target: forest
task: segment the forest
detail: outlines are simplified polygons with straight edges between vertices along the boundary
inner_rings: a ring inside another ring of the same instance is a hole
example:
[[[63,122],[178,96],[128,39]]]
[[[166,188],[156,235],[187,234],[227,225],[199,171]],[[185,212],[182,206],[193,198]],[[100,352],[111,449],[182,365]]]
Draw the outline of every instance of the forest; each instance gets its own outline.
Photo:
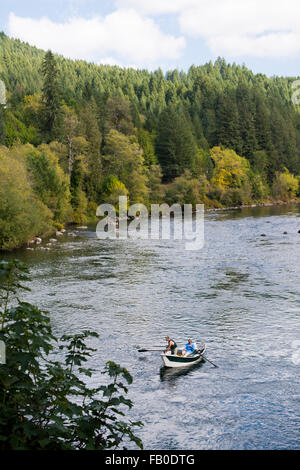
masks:
[[[21,246],[34,236],[49,234],[67,224],[82,224],[95,220],[97,206],[103,202],[117,204],[119,195],[127,195],[131,204],[138,202],[149,206],[153,203],[204,203],[206,208],[218,208],[276,201],[289,201],[299,197],[300,163],[300,106],[292,103],[292,84],[296,78],[272,77],[253,73],[243,65],[229,64],[221,58],[200,66],[192,65],[187,72],[175,70],[164,73],[159,69],[153,72],[70,60],[49,51],[43,51],[0,33],[0,77],[6,88],[6,102],[0,105],[0,250],[7,250]]]

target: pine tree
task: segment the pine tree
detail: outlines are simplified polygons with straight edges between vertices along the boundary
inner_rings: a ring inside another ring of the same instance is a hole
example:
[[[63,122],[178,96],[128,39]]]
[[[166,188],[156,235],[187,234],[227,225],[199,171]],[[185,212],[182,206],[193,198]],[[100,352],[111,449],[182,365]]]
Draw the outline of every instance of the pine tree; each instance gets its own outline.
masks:
[[[233,149],[237,152],[240,152],[241,148],[240,128],[239,123],[239,116],[235,100],[234,100],[227,94],[222,94],[219,98],[216,112],[217,122],[216,143],[219,145],[223,145],[224,147]]]
[[[55,58],[50,49],[46,54],[43,62],[42,71],[44,81],[42,90],[43,94],[43,102],[44,106],[43,111],[43,129],[45,133],[47,142],[48,141],[54,140],[57,135],[59,126],[59,119],[61,116],[60,110],[61,110],[59,86],[58,74],[58,70]]]
[[[188,121],[182,110],[177,109],[173,106],[168,106],[161,114],[159,121],[156,145],[156,152],[163,171],[164,179],[166,182],[170,181],[183,173],[185,169],[193,169],[195,163],[197,152],[197,148],[191,125]]]
[[[257,145],[260,150],[265,150],[269,153],[272,149],[272,143],[270,121],[270,113],[268,109],[266,100],[265,100],[261,91],[255,91],[255,124]]]
[[[256,150],[257,146],[255,130],[254,107],[252,104],[249,86],[248,87],[244,82],[237,87],[236,94],[236,99],[238,104],[239,120],[241,141],[242,143],[240,151],[241,155],[247,158],[252,162],[253,158],[253,154]]]
[[[207,141],[205,137],[204,138],[203,127],[201,121],[198,114],[194,113],[192,117],[194,132],[197,142],[199,148],[209,151],[209,146]]]

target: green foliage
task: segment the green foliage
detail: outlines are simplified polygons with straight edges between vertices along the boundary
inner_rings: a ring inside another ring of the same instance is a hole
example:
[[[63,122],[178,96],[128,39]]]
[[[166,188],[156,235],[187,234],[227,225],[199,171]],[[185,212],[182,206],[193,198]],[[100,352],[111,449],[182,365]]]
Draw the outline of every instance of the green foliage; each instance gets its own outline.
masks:
[[[102,136],[100,131],[99,126],[96,108],[96,105],[93,100],[90,104],[86,105],[81,109],[79,114],[81,135],[83,135],[88,143],[88,149],[91,154],[95,155],[99,154],[102,142]]]
[[[60,98],[58,74],[58,70],[55,58],[50,49],[45,55],[42,66],[42,70],[44,81],[42,89],[43,95],[43,129],[48,139],[48,141],[53,140],[58,133],[60,113]]]
[[[59,341],[53,334],[48,313],[20,300],[13,307],[10,296],[23,287],[22,283],[28,280],[28,269],[17,260],[9,262],[0,261],[0,340],[5,342],[7,352],[6,363],[0,366],[0,450],[100,450],[125,448],[127,442],[134,442],[139,448],[143,448],[141,440],[134,434],[134,429],[142,426],[142,422],[134,422],[126,418],[125,410],[132,408],[132,403],[126,396],[128,389],[127,384],[132,384],[132,378],[127,370],[112,362],[108,362],[103,372],[110,380],[103,384],[98,375],[99,385],[90,388],[86,384],[86,377],[90,377],[96,372],[85,366],[89,358],[97,350],[85,344],[87,340],[98,338],[98,333],[86,331],[73,335],[65,335]],[[53,353],[59,351],[60,360],[53,360]]]
[[[276,198],[284,199],[291,199],[295,197],[297,193],[299,186],[299,180],[295,177],[285,168],[285,171],[280,173],[280,172],[276,173],[276,176],[274,180],[272,188],[273,194]]]
[[[74,107],[79,117],[83,109],[91,107],[103,137],[113,128],[127,135],[136,134],[136,129],[144,128],[151,132],[158,129],[158,119],[166,106],[179,105],[185,114],[191,116],[189,127],[195,136],[198,146],[207,151],[209,147],[220,145],[233,148],[236,152],[252,161],[253,153],[257,150],[267,151],[268,161],[268,182],[271,183],[276,171],[281,171],[281,162],[294,174],[300,173],[299,144],[300,135],[299,112],[293,105],[291,99],[291,79],[280,77],[269,78],[261,74],[255,75],[244,66],[227,64],[223,59],[197,67],[193,65],[187,73],[169,72],[165,77],[161,69],[153,72],[106,66],[99,66],[81,61],[72,61],[59,56],[52,57],[47,53],[47,66],[43,68],[49,79],[39,73],[46,55],[43,51],[2,34],[0,40],[1,79],[5,82],[8,92],[9,104],[14,110],[20,107],[26,95],[40,95],[44,87],[44,98],[49,93],[49,103],[56,103],[53,108],[49,105],[49,111],[55,109],[58,104],[53,84],[58,79],[61,96],[68,106]],[[39,127],[36,116],[32,116],[31,126]],[[92,113],[88,112],[82,122]],[[95,123],[93,116],[93,128]]]
[[[124,184],[115,176],[113,175],[109,175],[104,182],[103,187],[103,193],[104,199],[106,203],[111,204],[118,208],[119,201],[119,197],[122,196],[128,196],[128,191]]]
[[[244,158],[236,154],[233,150],[227,149],[223,149],[220,147],[214,147],[211,151],[211,158],[214,160],[215,166],[213,174],[212,183],[213,185],[218,186],[222,189],[231,188],[240,188],[243,184],[249,177],[249,173],[250,167],[249,162]]]
[[[193,177],[192,173],[188,170],[185,170],[184,174],[176,178],[169,187],[166,196],[167,201],[171,204],[175,203],[184,204],[191,204],[194,206],[205,202],[209,186],[206,177],[203,175],[198,178]]]
[[[4,147],[0,147],[0,250],[4,250],[11,249],[24,244],[34,236],[40,235],[48,231],[52,226],[52,213],[37,197],[30,185],[24,157],[20,147],[14,148],[10,151]]]
[[[253,153],[252,160],[252,167],[253,171],[259,174],[264,178],[268,177],[267,176],[268,156],[266,151],[264,150],[259,150],[261,151],[256,151]]]
[[[71,208],[69,204],[70,198],[70,193],[67,179],[59,165],[57,157],[50,151],[47,145],[43,144],[36,149],[28,147],[26,154],[28,168],[32,183],[32,187],[35,192],[41,201],[50,209],[53,214],[54,220],[60,222],[67,221],[71,213]]]
[[[223,205],[234,206],[251,203],[251,184],[250,180],[251,174],[249,162],[245,158],[241,157],[233,150],[227,149],[223,149],[220,147],[214,147],[211,151],[211,157],[215,164],[213,175],[211,182],[213,190],[210,196],[214,195],[214,190],[219,194],[218,199]]]
[[[79,223],[81,224],[86,222],[86,216],[87,206],[88,202],[85,194],[83,190],[83,182],[85,169],[81,158],[77,158],[74,163],[72,170],[71,177],[71,201],[73,209],[74,215],[73,215],[75,223]]]
[[[105,159],[104,170],[106,175],[113,174],[125,185],[129,192],[130,199],[132,203],[140,203],[144,202],[147,195],[146,176],[143,167],[144,159],[142,150],[134,138],[131,138],[115,130],[111,130],[106,137],[106,144],[104,150],[105,155],[103,158]]]
[[[24,144],[28,142],[31,143],[36,143],[38,140],[38,134],[36,129],[32,126],[27,126],[11,112],[9,110],[6,115],[5,141],[6,146],[11,146],[15,143],[19,143]]]
[[[260,174],[256,173],[251,173],[250,175],[251,189],[251,198],[255,201],[262,202],[270,196],[270,190],[268,186],[264,181],[262,176]]]
[[[166,182],[170,181],[183,173],[185,169],[194,169],[197,153],[197,148],[194,136],[186,118],[183,112],[177,109],[173,106],[168,106],[161,114],[159,121],[157,132],[156,150],[159,162],[162,168],[164,178]]]
[[[218,124],[216,132],[216,142],[220,145],[222,145],[227,148],[231,148],[237,151],[241,151],[241,139],[240,130],[239,115],[236,102],[227,94],[221,94],[218,100],[216,108],[216,120]]]
[[[7,93],[7,106],[0,108],[0,141],[9,147],[30,143],[36,147],[36,157],[27,161],[29,168],[28,188],[35,196],[38,207],[33,218],[46,206],[50,209],[56,224],[70,221],[82,223],[92,216],[96,204],[117,200],[120,194],[128,194],[131,203],[162,203],[166,195],[183,200],[203,200],[210,205],[232,205],[249,203],[269,198],[272,186],[274,196],[282,198],[295,193],[293,187],[287,190],[278,175],[285,167],[291,175],[300,175],[300,110],[291,101],[291,78],[269,78],[261,74],[255,75],[244,66],[227,64],[223,58],[198,67],[192,66],[187,73],[174,70],[164,75],[161,69],[154,72],[97,65],[81,61],[72,61],[9,38],[3,32],[0,36],[1,79],[5,82]],[[116,178],[113,190],[108,193],[106,186],[110,176]],[[22,195],[18,191],[12,199],[16,204],[23,203]],[[207,200],[201,188],[205,187],[208,180]],[[215,148],[224,149],[220,160]],[[10,238],[18,245],[19,236]],[[5,220],[6,228],[15,225]],[[51,227],[51,221],[40,225]],[[48,146],[40,147],[43,142],[48,142]]]
[[[146,172],[147,178],[147,185],[149,189],[149,204],[160,204],[164,199],[165,192],[164,188],[162,184],[162,173],[160,165],[152,165],[148,168]]]
[[[139,143],[141,147],[143,150],[144,161],[146,166],[149,167],[152,165],[156,165],[157,163],[157,159],[155,153],[155,137],[154,133],[150,134],[147,130],[140,128],[139,130],[138,137]]]
[[[129,100],[120,96],[116,96],[116,97],[108,99],[107,104],[107,118],[106,127],[107,131],[114,129],[123,134],[128,135],[135,135],[136,132],[133,124]]]

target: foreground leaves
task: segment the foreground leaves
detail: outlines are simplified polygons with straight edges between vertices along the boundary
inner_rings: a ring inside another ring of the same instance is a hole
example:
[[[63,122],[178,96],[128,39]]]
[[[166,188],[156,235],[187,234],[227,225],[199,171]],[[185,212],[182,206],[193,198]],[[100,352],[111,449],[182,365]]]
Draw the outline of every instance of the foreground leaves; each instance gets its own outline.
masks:
[[[28,303],[22,302],[14,296],[17,306],[11,306],[11,294],[16,295],[18,290],[26,288],[20,283],[28,280],[28,270],[18,261],[6,262],[0,261],[0,340],[5,342],[7,355],[6,364],[0,365],[0,450],[7,450],[43,450],[66,450],[83,449],[98,450],[119,448],[123,443],[123,449],[130,441],[142,448],[142,442],[134,433],[134,429],[141,427],[143,423],[126,420],[126,410],[132,408],[132,402],[126,398],[128,384],[132,384],[132,378],[127,370],[112,362],[107,363],[102,373],[110,379],[109,383],[90,388],[86,385],[85,377],[91,377],[96,371],[82,366],[96,350],[86,345],[86,340],[99,337],[96,332],[84,331],[75,335],[65,335],[58,341],[53,335],[48,314]],[[65,360],[54,360],[53,355],[59,350]]]

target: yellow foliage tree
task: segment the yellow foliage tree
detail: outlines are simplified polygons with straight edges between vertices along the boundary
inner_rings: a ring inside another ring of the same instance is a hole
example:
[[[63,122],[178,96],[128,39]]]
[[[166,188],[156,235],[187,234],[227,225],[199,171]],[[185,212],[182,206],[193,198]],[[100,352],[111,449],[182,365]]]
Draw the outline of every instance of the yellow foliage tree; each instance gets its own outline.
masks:
[[[213,176],[211,180],[213,198],[217,198],[221,203],[227,206],[233,205],[236,206],[251,203],[251,184],[250,180],[251,174],[250,162],[245,158],[238,155],[234,150],[228,149],[224,149],[220,147],[215,147],[211,149],[211,157],[215,165],[213,172]]]
[[[238,155],[234,150],[228,149],[223,149],[220,147],[215,147],[211,149],[211,157],[215,164],[212,180],[212,184],[223,189],[230,188],[240,188],[249,179],[250,165],[249,161],[245,158]]]
[[[285,168],[283,172],[277,172],[272,186],[273,194],[276,198],[287,199],[291,199],[295,197],[297,193],[299,186],[299,180]]]
[[[23,147],[14,148],[10,150],[4,147],[0,147],[0,246],[0,250],[6,250],[15,248],[24,244],[31,238],[38,235],[42,235],[53,228],[53,215],[49,208],[40,200],[33,190],[30,183],[30,179],[27,171]]]

